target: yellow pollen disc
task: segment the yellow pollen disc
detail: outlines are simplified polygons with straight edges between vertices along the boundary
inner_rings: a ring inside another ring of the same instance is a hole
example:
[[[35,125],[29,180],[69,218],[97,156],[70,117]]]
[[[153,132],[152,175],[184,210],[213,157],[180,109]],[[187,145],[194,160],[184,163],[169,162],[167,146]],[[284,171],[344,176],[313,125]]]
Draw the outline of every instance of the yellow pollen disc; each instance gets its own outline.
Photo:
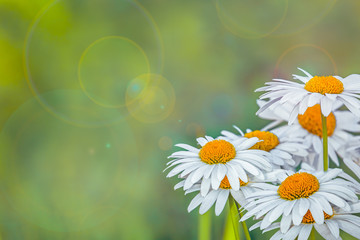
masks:
[[[264,140],[262,141],[257,143],[249,149],[258,149],[266,151],[269,151],[275,148],[279,143],[278,137],[274,134],[270,132],[266,131],[261,131],[257,130],[255,131],[244,134],[246,135],[243,136],[249,138],[256,137],[260,140]]]
[[[202,161],[208,164],[216,164],[220,163],[224,164],[229,161],[233,159],[236,155],[236,151],[234,146],[230,143],[225,140],[213,140],[213,141],[206,143],[201,149],[199,153],[199,156]]]
[[[317,191],[318,191],[320,186],[317,178],[313,175],[305,172],[300,172],[302,173],[296,173],[288,177],[282,182],[277,191],[279,195],[282,199],[289,200],[293,200],[301,198],[307,198]]]
[[[231,187],[227,177],[226,175],[221,182],[219,188],[226,189],[231,189]],[[241,188],[242,186],[246,186],[248,183],[247,181],[246,183],[244,182],[240,179],[239,180]]]
[[[316,135],[320,137],[322,137],[322,127],[321,112],[321,108],[319,104],[318,104],[308,108],[303,115],[298,115],[298,120],[300,125],[310,133]],[[336,119],[333,113],[332,114],[331,112],[327,118],[327,135],[330,136],[332,135],[336,127]]]
[[[342,93],[344,89],[343,84],[341,81],[332,76],[315,76],[306,83],[304,89],[310,92],[319,93],[325,95],[325,93],[332,94],[338,94]]]
[[[302,223],[305,224],[310,224],[315,223],[315,221],[310,211],[308,210],[306,214],[304,216],[302,220]],[[324,215],[324,218],[325,220],[330,219],[335,215],[333,214],[334,215],[329,215],[324,212],[323,211]]]

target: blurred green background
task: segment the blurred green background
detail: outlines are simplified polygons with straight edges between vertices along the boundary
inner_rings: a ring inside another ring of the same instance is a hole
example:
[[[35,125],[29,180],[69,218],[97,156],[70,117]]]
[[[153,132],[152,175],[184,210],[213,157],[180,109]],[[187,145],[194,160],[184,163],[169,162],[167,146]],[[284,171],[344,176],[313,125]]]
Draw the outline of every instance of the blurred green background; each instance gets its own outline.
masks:
[[[215,137],[223,129],[230,130],[235,123],[242,128],[260,128],[266,122],[255,117],[257,95],[253,90],[274,77],[288,78],[301,67],[314,74],[336,74],[343,76],[359,72],[360,40],[360,2],[328,0],[310,1],[275,0],[271,1],[255,0],[153,0],[149,1],[115,0],[0,0],[0,153],[0,237],[7,239],[197,239],[197,212],[187,213],[186,208],[193,196],[184,196],[181,190],[172,191],[177,179],[166,179],[163,170],[175,143],[183,142],[195,145],[195,138],[207,134]],[[225,212],[219,217],[213,217],[213,239],[221,239]],[[266,239],[259,232],[252,232],[253,238]]]

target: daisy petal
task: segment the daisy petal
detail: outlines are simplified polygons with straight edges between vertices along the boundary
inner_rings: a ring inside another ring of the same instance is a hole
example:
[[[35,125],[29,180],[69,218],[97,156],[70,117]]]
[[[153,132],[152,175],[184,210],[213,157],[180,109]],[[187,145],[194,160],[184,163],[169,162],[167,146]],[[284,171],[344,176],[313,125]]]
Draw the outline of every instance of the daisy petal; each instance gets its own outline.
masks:
[[[192,200],[189,205],[187,210],[189,211],[187,212],[190,212],[202,203],[202,201],[204,198],[199,194],[197,194]]]
[[[302,227],[299,234],[298,239],[299,240],[307,240],[310,235],[312,229],[312,225],[311,224],[307,224],[303,226]]]
[[[223,190],[219,193],[215,206],[215,213],[217,216],[220,215],[220,214],[224,208],[228,198],[229,194],[229,190]]]
[[[218,194],[219,196],[219,191],[211,191],[204,199],[200,207],[199,212],[201,215],[208,211],[215,202],[217,198]]]

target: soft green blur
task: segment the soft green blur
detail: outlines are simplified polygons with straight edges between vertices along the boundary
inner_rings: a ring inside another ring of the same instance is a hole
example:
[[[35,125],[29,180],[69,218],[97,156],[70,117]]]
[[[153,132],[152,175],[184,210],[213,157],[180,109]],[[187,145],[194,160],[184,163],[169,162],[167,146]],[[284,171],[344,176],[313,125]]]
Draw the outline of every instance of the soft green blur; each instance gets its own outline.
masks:
[[[187,213],[187,206],[194,195],[184,196],[182,190],[172,191],[177,179],[167,179],[163,170],[170,154],[176,149],[173,145],[180,142],[196,145],[195,138],[207,134],[215,137],[223,129],[231,130],[233,123],[244,129],[262,127],[266,122],[255,117],[256,98],[260,95],[252,91],[274,77],[290,78],[299,66],[315,74],[337,74],[343,76],[359,72],[360,1],[321,0],[317,1],[261,0],[143,0],[138,2],[130,0],[0,0],[0,122],[2,130],[0,136],[0,239],[75,239],[197,239],[198,212]],[[219,217],[215,217],[212,209],[212,239],[222,239],[226,212]],[[262,236],[259,231],[251,232],[253,239],[268,239],[271,234]],[[344,234],[344,239],[352,239]]]

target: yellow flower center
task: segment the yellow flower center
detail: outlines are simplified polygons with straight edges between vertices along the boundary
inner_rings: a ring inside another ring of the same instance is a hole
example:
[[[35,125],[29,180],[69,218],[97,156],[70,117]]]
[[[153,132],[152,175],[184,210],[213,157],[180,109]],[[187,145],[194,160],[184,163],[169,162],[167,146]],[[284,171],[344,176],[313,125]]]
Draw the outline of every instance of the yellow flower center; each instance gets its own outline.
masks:
[[[313,175],[305,172],[300,172],[302,173],[296,173],[288,177],[283,181],[279,187],[277,192],[282,199],[289,200],[293,200],[301,198],[307,198],[317,191],[319,190],[320,185],[317,178]]]
[[[344,89],[343,84],[341,81],[336,78],[332,76],[315,76],[306,83],[304,88],[308,91],[310,92],[319,93],[325,95],[325,93],[332,94],[338,94],[342,93]]]
[[[218,188],[227,189],[231,189],[230,183],[229,182],[227,176],[225,176],[222,181],[221,180],[220,187]],[[247,181],[246,183],[244,182],[240,179],[239,178],[241,188],[242,186],[246,186],[248,183]]]
[[[304,216],[302,220],[302,223],[305,224],[310,224],[315,223],[315,221],[310,211],[308,210],[306,214]],[[325,220],[330,219],[335,215],[333,214],[334,215],[329,215],[324,212],[323,211],[324,215],[324,218]]]
[[[266,151],[269,151],[275,148],[279,143],[278,137],[274,134],[270,132],[266,131],[261,131],[257,130],[255,131],[244,134],[246,135],[243,136],[249,138],[256,137],[260,140],[264,140],[262,141],[257,143],[249,149],[258,149]]]
[[[300,125],[310,133],[316,135],[320,137],[322,137],[322,127],[321,112],[321,108],[319,104],[318,104],[308,108],[303,115],[298,115],[298,120]],[[330,136],[332,135],[336,127],[336,119],[333,113],[331,113],[326,117],[327,121],[327,135]]]
[[[199,153],[199,156],[202,161],[208,164],[216,164],[220,163],[224,164],[229,161],[233,159],[236,155],[235,147],[232,144],[225,140],[213,140],[213,141],[206,143],[201,149]]]

